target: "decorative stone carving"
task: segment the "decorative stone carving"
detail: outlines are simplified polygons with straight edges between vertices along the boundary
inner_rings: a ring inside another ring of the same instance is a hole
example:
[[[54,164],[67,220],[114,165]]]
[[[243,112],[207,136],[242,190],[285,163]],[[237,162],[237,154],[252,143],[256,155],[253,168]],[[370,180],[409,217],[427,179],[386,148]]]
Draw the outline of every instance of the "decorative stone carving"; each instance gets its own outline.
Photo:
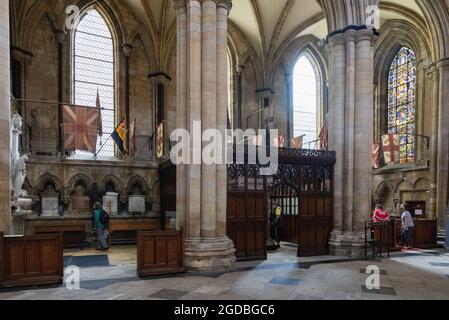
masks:
[[[57,216],[60,214],[59,211],[59,195],[52,184],[48,184],[46,187],[45,191],[41,193],[41,198],[42,212],[41,216],[46,217]]]
[[[143,214],[146,210],[145,206],[146,202],[146,196],[144,195],[130,195],[128,205],[129,209],[128,209],[130,213],[139,213]]]
[[[107,192],[105,196],[103,196],[103,209],[110,215],[117,215],[118,213],[118,193],[111,192]]]

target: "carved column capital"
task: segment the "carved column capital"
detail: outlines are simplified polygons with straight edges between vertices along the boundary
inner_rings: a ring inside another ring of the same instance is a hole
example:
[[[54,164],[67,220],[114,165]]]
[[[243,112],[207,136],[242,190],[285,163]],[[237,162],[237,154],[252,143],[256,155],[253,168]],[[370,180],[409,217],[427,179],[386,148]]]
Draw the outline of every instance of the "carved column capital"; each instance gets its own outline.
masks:
[[[127,43],[126,43],[122,45],[122,49],[126,57],[129,57],[130,56],[133,49],[133,46],[131,44]]]
[[[63,44],[66,41],[67,37],[67,33],[63,30],[56,30],[55,33],[57,41],[59,44]]]
[[[187,1],[185,0],[174,0],[174,6],[176,10],[183,8],[185,8],[187,3]]]

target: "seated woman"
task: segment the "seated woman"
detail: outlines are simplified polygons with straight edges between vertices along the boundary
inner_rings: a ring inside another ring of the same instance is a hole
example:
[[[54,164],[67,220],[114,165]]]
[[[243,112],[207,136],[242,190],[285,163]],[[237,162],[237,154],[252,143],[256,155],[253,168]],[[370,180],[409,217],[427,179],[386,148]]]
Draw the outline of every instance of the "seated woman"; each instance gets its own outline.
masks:
[[[390,217],[388,212],[384,210],[382,205],[378,204],[376,207],[376,208],[373,215],[373,222],[376,223],[381,223],[390,221]]]

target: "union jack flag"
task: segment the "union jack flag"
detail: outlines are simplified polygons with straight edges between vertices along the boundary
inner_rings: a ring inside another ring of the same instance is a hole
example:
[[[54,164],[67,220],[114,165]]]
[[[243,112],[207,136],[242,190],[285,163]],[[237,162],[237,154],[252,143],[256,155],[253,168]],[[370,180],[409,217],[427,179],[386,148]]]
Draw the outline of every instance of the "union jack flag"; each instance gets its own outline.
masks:
[[[99,111],[97,108],[93,108],[78,106],[71,106],[63,105],[63,120],[64,142],[64,147],[65,151],[74,151],[79,150],[94,153],[96,152],[97,138],[99,122]]]

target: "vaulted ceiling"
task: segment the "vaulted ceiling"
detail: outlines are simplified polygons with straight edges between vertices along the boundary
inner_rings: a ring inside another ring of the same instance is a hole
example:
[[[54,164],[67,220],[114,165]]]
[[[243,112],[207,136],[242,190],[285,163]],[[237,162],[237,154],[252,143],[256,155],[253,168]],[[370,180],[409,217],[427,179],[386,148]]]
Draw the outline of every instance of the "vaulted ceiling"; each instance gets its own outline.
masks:
[[[256,52],[262,57],[266,57],[272,54],[287,41],[303,35],[311,34],[321,39],[326,37],[328,29],[324,12],[318,0],[233,0],[233,6],[229,18],[232,24],[241,31]],[[133,10],[138,18],[148,26],[152,34],[162,41],[166,34],[175,27],[176,15],[173,0],[126,0]],[[423,14],[416,0],[390,0],[381,2],[381,22],[392,19],[405,19],[415,23],[423,23]]]

